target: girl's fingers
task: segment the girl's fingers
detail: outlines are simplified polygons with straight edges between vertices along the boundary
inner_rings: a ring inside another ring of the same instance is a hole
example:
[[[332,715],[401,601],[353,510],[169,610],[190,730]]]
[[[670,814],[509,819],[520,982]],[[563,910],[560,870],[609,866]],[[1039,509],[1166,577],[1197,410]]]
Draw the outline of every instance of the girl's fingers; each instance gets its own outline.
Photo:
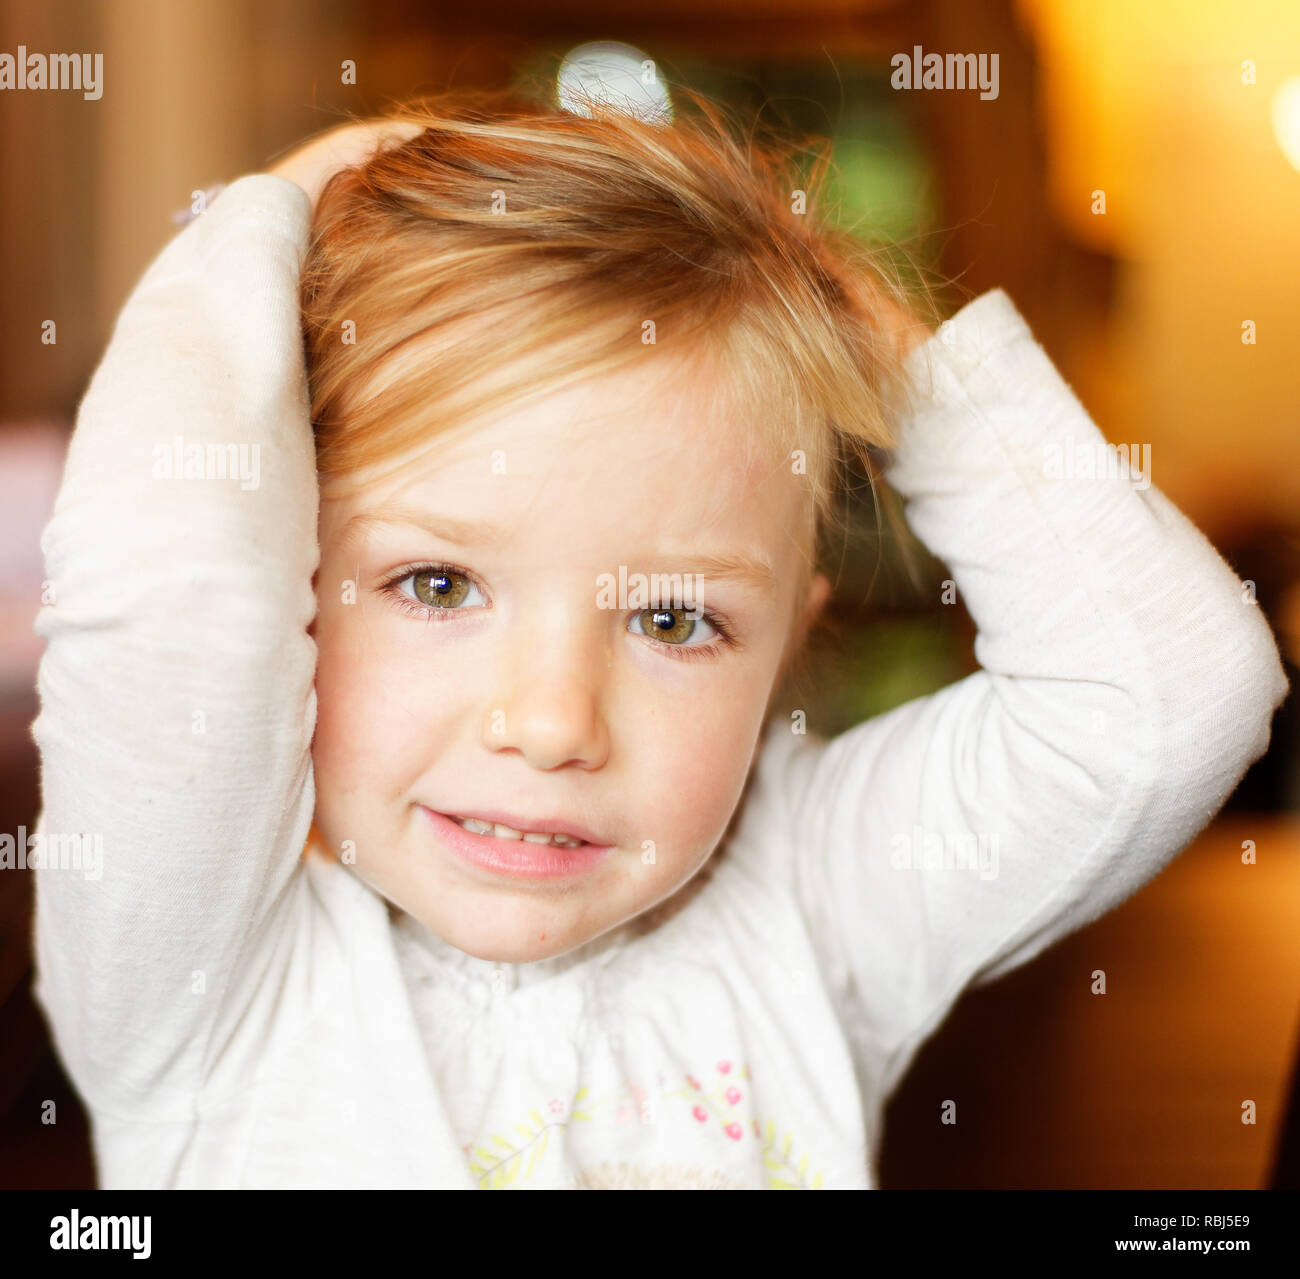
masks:
[[[381,149],[406,141],[423,131],[423,126],[413,122],[378,119],[344,124],[307,140],[266,170],[294,182],[304,190],[314,205],[327,180],[338,170],[363,163]]]

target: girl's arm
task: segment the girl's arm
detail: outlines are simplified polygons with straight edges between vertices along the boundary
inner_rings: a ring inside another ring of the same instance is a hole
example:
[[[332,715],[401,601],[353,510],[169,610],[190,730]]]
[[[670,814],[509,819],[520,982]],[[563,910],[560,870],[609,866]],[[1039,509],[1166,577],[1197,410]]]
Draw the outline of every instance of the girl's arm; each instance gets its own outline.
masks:
[[[1268,742],[1271,714],[1288,689],[1271,633],[1250,593],[1198,530],[1145,478],[1107,471],[1105,441],[1002,290],[975,299],[907,359],[920,396],[902,423],[887,478],[904,499],[910,527],[946,565],[978,629],[975,649],[981,672],[826,741],[777,733],[768,790],[783,804],[797,891],[840,995],[885,1053],[931,1031],[967,983],[997,978],[1126,898],[1170,861],[1212,817]]]
[[[235,180],[151,265],[128,299],[80,407],[53,516],[41,537],[49,589],[35,628],[48,642],[39,670],[40,711],[32,730],[40,751],[43,810],[37,826],[47,839],[78,835],[103,847],[101,870],[49,867],[36,872],[36,991],[70,1075],[86,1099],[108,1114],[164,1118],[193,1114],[201,1084],[235,1092],[253,1077],[238,1048],[256,1041],[282,992],[303,895],[297,867],[315,804],[309,752],[315,720],[312,578],[318,564],[316,471],[303,364],[297,283],[311,208],[304,190],[281,177],[261,174]]]

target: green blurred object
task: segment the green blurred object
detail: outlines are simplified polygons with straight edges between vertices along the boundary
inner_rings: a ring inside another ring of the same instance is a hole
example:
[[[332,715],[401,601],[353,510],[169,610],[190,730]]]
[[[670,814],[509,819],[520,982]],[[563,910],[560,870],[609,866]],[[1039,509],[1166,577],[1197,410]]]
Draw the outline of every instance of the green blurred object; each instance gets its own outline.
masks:
[[[952,633],[929,616],[902,618],[884,618],[848,629],[834,649],[816,649],[810,656],[809,665],[816,682],[815,698],[808,708],[808,729],[830,737],[916,698],[929,695],[964,675],[965,669]]]
[[[825,59],[742,65],[679,61],[673,68],[687,85],[740,110],[743,118],[758,116],[794,132],[831,138],[833,166],[824,191],[824,213],[871,243],[913,243],[933,224],[932,174],[927,155],[911,124],[906,104],[890,86],[887,62],[833,62]],[[909,263],[901,258],[897,264],[906,272]]]
[[[805,655],[800,669],[774,704],[772,715],[775,722],[789,723],[794,712],[802,710],[807,731],[829,738],[915,699],[929,695],[969,674],[973,668],[965,643],[941,618],[923,614],[908,616],[883,616],[859,623],[841,626],[834,636],[815,639]]]

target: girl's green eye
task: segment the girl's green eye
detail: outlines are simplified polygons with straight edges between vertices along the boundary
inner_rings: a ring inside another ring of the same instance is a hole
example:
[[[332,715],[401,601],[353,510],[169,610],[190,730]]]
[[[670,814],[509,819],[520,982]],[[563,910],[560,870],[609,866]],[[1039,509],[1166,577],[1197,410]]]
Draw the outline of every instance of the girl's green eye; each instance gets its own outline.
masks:
[[[456,608],[463,602],[473,584],[462,574],[450,570],[440,569],[418,571],[411,576],[415,596],[420,602],[433,607]]]
[[[683,645],[696,634],[697,628],[701,626],[708,628],[709,624],[690,609],[683,608],[657,608],[645,609],[634,615],[633,620],[641,633],[671,645]]]

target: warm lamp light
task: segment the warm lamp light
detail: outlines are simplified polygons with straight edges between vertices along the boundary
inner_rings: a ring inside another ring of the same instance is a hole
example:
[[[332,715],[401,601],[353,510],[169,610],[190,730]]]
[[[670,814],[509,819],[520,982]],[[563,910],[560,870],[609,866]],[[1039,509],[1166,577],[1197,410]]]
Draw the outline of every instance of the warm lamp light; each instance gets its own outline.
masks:
[[[1283,81],[1274,93],[1271,106],[1271,113],[1273,132],[1280,148],[1294,169],[1300,172],[1300,76],[1292,76]]]

